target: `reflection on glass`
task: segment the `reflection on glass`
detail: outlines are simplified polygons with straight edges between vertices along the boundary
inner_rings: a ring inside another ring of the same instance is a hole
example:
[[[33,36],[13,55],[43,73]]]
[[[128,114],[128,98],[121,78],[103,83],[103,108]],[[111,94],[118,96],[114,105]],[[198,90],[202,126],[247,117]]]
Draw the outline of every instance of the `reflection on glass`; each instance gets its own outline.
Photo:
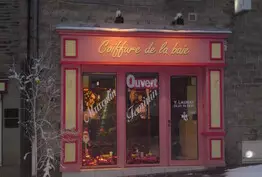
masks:
[[[158,74],[152,73],[128,73],[126,76],[126,102],[126,125],[127,155],[126,160],[127,164],[146,164],[159,163],[159,105],[158,78]]]
[[[198,127],[197,122],[197,90],[196,77],[185,76],[183,77],[171,77],[171,160],[198,160],[198,139],[197,141],[198,136],[197,127]]]
[[[83,127],[83,141],[82,145],[83,149],[82,155],[83,159],[82,164],[85,167],[103,165],[113,165],[117,164],[117,143],[116,122],[117,118],[116,113],[116,92],[115,88],[116,82],[116,78],[114,74],[95,74],[85,74],[83,77],[83,99],[84,103],[83,110],[84,108]]]

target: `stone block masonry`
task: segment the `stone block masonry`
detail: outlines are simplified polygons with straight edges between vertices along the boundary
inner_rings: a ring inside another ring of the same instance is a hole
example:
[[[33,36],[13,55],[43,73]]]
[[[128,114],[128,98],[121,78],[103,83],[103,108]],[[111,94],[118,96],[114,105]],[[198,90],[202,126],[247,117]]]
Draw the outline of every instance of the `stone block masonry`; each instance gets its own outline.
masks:
[[[236,16],[233,15],[233,0],[201,0],[197,1],[183,0],[40,0],[40,53],[46,50],[47,45],[51,42],[51,55],[56,61],[59,66],[60,52],[60,41],[54,27],[59,24],[77,25],[77,24],[106,27],[109,26],[113,27],[160,28],[164,28],[169,27],[172,20],[177,12],[182,12],[185,19],[185,27],[191,28],[212,27],[220,28],[218,27],[231,28],[233,32],[228,41],[228,49],[226,57],[227,64],[225,74],[225,121],[227,134],[226,139],[226,156],[228,164],[240,164],[241,150],[239,143],[243,140],[249,139],[256,132],[258,139],[262,139],[261,135],[262,127],[261,115],[262,111],[262,73],[261,69],[262,55],[262,39],[260,34],[262,27],[262,0],[252,0],[254,9],[250,12]],[[26,38],[26,20],[27,16],[26,7],[26,0],[0,0],[0,30],[0,77],[2,77],[6,71],[6,65],[12,63],[13,59],[20,59],[25,56],[27,43]],[[115,13],[117,9],[121,10],[124,16],[125,24],[113,24]],[[188,21],[188,13],[191,12],[197,13],[197,21]]]
[[[262,37],[260,33],[262,26],[262,15],[261,11],[262,7],[262,1],[254,0],[252,2],[253,11],[235,16],[232,21],[232,29],[233,33],[228,42],[228,49],[226,59],[227,66],[225,72],[225,114],[226,134],[227,132],[226,141],[226,152],[227,162],[230,164],[240,164],[242,155],[241,148],[241,140],[251,140],[262,139],[262,123],[261,119],[262,93],[262,74],[261,70],[262,66],[261,59],[262,61]]]
[[[52,21],[58,21],[66,24],[71,23],[78,23],[102,25],[106,23],[112,23],[117,9],[121,10],[125,19],[125,24],[134,25],[149,25],[166,26],[170,24],[172,20],[178,12],[182,12],[185,16],[186,24],[190,26],[225,26],[231,21],[227,14],[223,13],[228,7],[220,1],[216,0],[184,1],[160,0],[153,1],[145,0],[137,1],[139,0],[127,0],[123,1],[115,0],[110,1],[106,0],[100,0],[96,1],[90,0],[61,0],[59,1],[42,1],[42,18],[52,15]],[[195,22],[188,22],[187,18],[189,12],[193,12],[198,13],[199,19]]]
[[[19,65],[16,66],[20,67],[20,61],[26,58],[27,48],[27,0],[0,0],[0,79],[7,79],[8,75],[8,70],[10,66],[14,61]],[[2,139],[3,144],[1,144],[2,148],[2,152],[0,152],[2,154],[3,166],[0,167],[0,177],[19,177],[20,173],[25,174],[21,167],[20,158],[20,152],[24,151],[23,143],[20,139],[20,128],[8,129],[3,126],[0,128],[1,134],[0,138]],[[2,95],[3,100],[2,109],[2,113],[1,118],[4,114],[3,109],[11,108],[15,108],[20,109],[20,94],[16,87],[15,83],[9,80],[8,85],[8,93]],[[22,166],[26,165],[25,160]]]
[[[26,53],[26,45],[27,39],[26,22],[27,14],[25,6],[25,3],[21,0],[22,1],[16,0],[0,0],[0,78],[5,76],[7,71],[8,65],[12,63],[13,59],[17,59],[20,56],[22,56],[22,52]]]
[[[243,140],[248,139],[250,131],[254,129],[258,132],[262,131],[262,123],[260,119],[262,103],[262,74],[261,70],[262,52],[262,42],[260,33],[262,26],[262,16],[260,8],[262,7],[262,1],[254,0],[253,3],[254,10],[245,14],[234,16],[233,12],[234,8],[234,0],[201,0],[197,1],[173,0],[156,0],[152,1],[148,0],[95,0],[54,0],[48,1],[44,0],[40,0],[41,11],[40,16],[40,46],[43,51],[50,33],[55,43],[54,51],[57,55],[56,59],[59,60],[59,39],[54,31],[54,27],[58,24],[79,25],[85,25],[105,27],[116,27],[155,28],[165,28],[169,26],[176,13],[182,12],[185,20],[185,27],[191,28],[212,27],[232,28],[233,33],[228,41],[228,49],[226,57],[227,63],[225,74],[225,123],[227,133],[226,142],[226,156],[228,164],[239,164],[241,161],[241,149],[238,144]],[[121,10],[125,20],[124,24],[113,24],[115,13],[117,9]],[[188,21],[188,13],[191,12],[197,13],[197,21]]]

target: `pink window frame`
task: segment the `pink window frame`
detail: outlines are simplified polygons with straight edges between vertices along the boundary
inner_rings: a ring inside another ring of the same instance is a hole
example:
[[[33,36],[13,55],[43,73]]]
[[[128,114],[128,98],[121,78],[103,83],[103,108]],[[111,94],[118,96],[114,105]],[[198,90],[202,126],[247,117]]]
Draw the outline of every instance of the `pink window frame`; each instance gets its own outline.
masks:
[[[70,70],[74,70],[76,73],[76,78],[75,76],[76,82],[76,103],[78,103],[78,104],[74,105],[76,106],[75,110],[76,108],[76,126],[74,130],[77,131],[79,131],[79,111],[78,111],[79,109],[79,68],[75,67],[68,67],[63,68],[63,84],[65,84],[66,80],[66,71]],[[63,95],[62,102],[63,110],[63,114],[62,129],[65,130],[66,124],[65,118],[67,117],[65,117],[66,111],[66,99],[65,95],[66,91],[66,87],[65,86],[61,89],[63,89]]]
[[[75,160],[71,162],[67,162],[63,161],[65,160],[65,144],[70,143],[75,144],[76,149],[76,151],[77,149],[78,151],[79,141],[78,139],[74,140],[68,140],[64,139],[62,142],[62,151],[63,151],[62,155],[63,153],[62,158],[62,163],[66,165],[67,164],[74,164],[78,163],[79,159],[79,154],[78,156],[79,152],[77,151],[75,153]]]
[[[210,58],[211,62],[212,60],[215,61],[223,61],[224,59],[224,42],[222,41],[211,41],[209,42],[209,46],[210,50],[209,48]],[[212,55],[212,44],[220,44],[221,46],[220,52],[221,58],[213,58]]]
[[[198,159],[194,160],[171,160],[171,156],[169,159],[169,165],[173,166],[176,165],[201,165],[201,164],[206,157],[206,154],[204,150],[205,149],[204,140],[203,136],[201,136],[201,132],[203,131],[205,126],[203,122],[205,122],[204,119],[204,111],[203,107],[204,103],[203,84],[204,85],[203,81],[204,75],[204,69],[202,68],[184,68],[181,70],[177,70],[177,69],[173,71],[168,73],[169,75],[169,81],[167,85],[168,85],[169,90],[167,98],[168,98],[168,103],[170,103],[170,92],[171,94],[170,85],[170,77],[173,76],[196,76],[197,78],[197,104],[198,118],[197,122],[198,128],[197,133],[198,131]],[[171,118],[171,109],[169,104],[168,109],[168,118]],[[171,155],[171,150],[172,149],[168,148],[169,152],[168,154]],[[168,134],[168,139],[170,140],[171,133]],[[169,140],[169,142],[169,148],[171,145]]]
[[[81,127],[79,127],[80,123],[79,124],[80,120],[79,117],[81,112],[80,111],[81,104],[79,102],[79,97],[80,99],[79,93],[80,85],[79,87],[80,81],[80,76],[79,78],[80,72],[80,67],[77,65],[70,64],[72,65],[63,65],[61,68],[61,74],[62,78],[61,87],[61,127],[62,132],[65,131],[62,135],[61,142],[61,155],[60,159],[63,166],[60,167],[60,170],[64,172],[67,171],[79,171],[80,163],[81,158],[79,153],[81,145],[82,134],[80,130]],[[76,82],[76,103],[77,101],[76,108],[76,126],[74,130],[73,129],[74,133],[70,133],[71,130],[68,131],[65,127],[65,93],[66,89],[65,85],[66,75],[66,70],[75,70],[76,72],[76,78],[75,76]],[[65,143],[75,143],[76,145],[76,150],[75,154],[76,160],[71,162],[64,162],[65,152]]]
[[[224,129],[223,112],[224,114],[223,105],[223,74],[223,69],[211,68],[209,68],[208,71],[208,89],[209,107],[208,111],[209,129],[212,130],[222,130]],[[212,71],[216,71],[219,72],[219,78],[220,89],[219,87],[220,95],[220,126],[218,127],[212,127],[211,124],[211,84],[210,86],[211,80],[211,73]]]
[[[224,138],[220,137],[212,137],[214,138],[209,138],[209,160],[213,160],[220,161],[224,160]],[[212,158],[212,140],[217,140],[221,142],[220,150],[221,152],[221,157],[217,158]]]
[[[62,41],[63,46],[62,49],[62,54],[63,58],[66,58],[64,59],[68,58],[73,59],[73,58],[77,58],[78,56],[78,49],[79,51],[78,46],[78,39],[76,38],[63,38]],[[76,51],[75,56],[67,56],[66,53],[66,41],[69,40],[75,41],[76,45],[75,48],[76,46]]]

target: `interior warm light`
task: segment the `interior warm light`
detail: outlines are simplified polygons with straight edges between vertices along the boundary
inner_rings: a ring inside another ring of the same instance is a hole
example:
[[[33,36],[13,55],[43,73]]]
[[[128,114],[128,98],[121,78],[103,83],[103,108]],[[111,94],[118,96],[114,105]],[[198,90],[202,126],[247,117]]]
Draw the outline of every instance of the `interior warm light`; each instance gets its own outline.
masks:
[[[111,31],[120,31],[120,29],[116,28],[111,28]]]
[[[254,155],[253,151],[252,151],[248,150],[250,151],[246,151],[245,156],[247,158],[252,158]]]

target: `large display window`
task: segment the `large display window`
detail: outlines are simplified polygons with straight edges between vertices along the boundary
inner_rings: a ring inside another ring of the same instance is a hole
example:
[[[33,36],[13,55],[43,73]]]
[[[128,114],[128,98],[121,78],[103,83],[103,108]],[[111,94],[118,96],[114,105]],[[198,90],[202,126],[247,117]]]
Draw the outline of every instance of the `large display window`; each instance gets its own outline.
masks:
[[[125,95],[120,95],[125,101],[125,105],[121,104],[117,104],[117,74],[115,73],[83,73],[82,78],[83,99],[82,148],[82,165],[84,168],[104,166],[117,166],[119,158],[124,158],[126,165],[139,165],[160,164],[160,132],[170,131],[170,161],[185,160],[199,160],[198,138],[197,77],[188,75],[176,76],[178,75],[170,75],[170,92],[169,98],[171,105],[170,122],[167,127],[161,127],[160,120],[164,121],[168,121],[169,119],[160,115],[159,109],[165,109],[165,107],[160,107],[160,90],[159,73],[151,72],[121,72],[122,77],[125,84]],[[118,124],[124,126],[125,146],[125,151],[118,151],[119,144],[124,142],[118,142],[118,135],[117,128]],[[121,107],[121,111],[125,111],[125,117],[121,117],[117,118],[117,107]],[[124,124],[117,121],[124,121]],[[119,154],[116,152],[126,152]]]
[[[97,166],[102,165],[117,165],[117,132],[116,127],[117,123],[116,100],[116,75],[111,73],[104,73],[100,74],[92,73],[85,73],[83,76],[83,100],[84,102],[83,107],[84,111],[83,118],[83,141],[82,150],[83,156],[82,163],[83,167]]]
[[[159,163],[160,150],[159,149],[159,88],[159,81],[157,73],[127,73],[126,76],[126,153],[126,164],[146,164]]]

